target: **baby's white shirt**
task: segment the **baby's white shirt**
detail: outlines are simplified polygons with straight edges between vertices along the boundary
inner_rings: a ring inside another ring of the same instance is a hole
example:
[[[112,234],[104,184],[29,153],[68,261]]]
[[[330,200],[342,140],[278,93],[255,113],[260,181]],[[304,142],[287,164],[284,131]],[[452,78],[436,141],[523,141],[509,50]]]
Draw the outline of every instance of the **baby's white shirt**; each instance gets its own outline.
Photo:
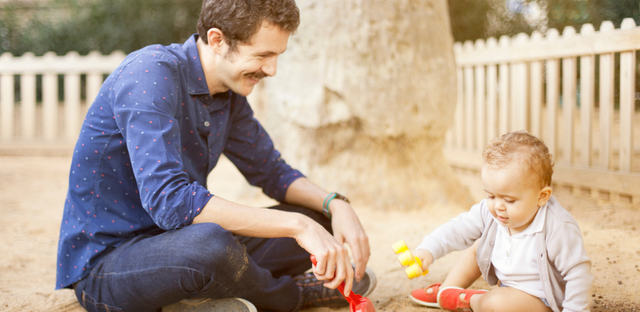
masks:
[[[541,232],[544,227],[544,223],[547,210],[546,205],[539,209],[531,224],[523,232],[513,235],[509,235],[509,230],[498,222],[498,230],[496,234],[495,242],[491,257],[497,278],[501,281],[501,285],[512,287],[539,298],[545,298],[543,291],[536,259],[535,242],[535,233]]]

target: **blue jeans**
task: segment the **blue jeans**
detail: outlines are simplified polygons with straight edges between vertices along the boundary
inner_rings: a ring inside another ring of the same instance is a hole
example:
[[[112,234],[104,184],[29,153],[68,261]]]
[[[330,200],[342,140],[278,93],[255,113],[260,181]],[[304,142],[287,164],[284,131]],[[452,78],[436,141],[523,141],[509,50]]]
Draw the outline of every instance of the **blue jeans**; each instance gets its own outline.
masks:
[[[260,310],[273,311],[298,311],[302,304],[302,294],[292,278],[311,267],[309,254],[291,238],[259,238],[236,236],[214,223],[203,223],[188,226],[178,230],[154,235],[141,235],[126,241],[111,250],[97,263],[88,276],[79,281],[75,286],[75,292],[79,302],[87,311],[157,311],[162,307],[178,302],[183,299],[204,297],[214,299],[239,297],[249,300]],[[320,213],[305,208],[283,204],[269,208],[305,214],[312,218],[331,232],[330,220]]]

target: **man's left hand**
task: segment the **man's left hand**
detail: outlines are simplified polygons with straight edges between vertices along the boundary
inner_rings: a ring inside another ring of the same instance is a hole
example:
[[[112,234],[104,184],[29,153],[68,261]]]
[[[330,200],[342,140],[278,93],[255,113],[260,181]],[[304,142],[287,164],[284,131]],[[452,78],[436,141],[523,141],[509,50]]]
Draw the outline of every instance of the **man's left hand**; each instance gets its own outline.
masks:
[[[370,251],[369,240],[356,214],[350,204],[344,201],[338,199],[334,199],[330,203],[329,209],[332,216],[332,226],[334,236],[339,243],[347,243],[351,249],[355,264],[355,277],[358,282],[364,277],[366,266],[370,257]]]

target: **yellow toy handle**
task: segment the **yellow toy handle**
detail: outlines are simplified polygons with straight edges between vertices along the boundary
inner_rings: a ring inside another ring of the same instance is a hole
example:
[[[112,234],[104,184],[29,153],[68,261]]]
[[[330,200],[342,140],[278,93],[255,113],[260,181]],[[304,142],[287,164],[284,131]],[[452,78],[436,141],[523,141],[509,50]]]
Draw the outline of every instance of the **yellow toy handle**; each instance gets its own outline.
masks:
[[[407,266],[405,272],[409,279],[428,274],[428,270],[422,270],[422,262],[420,258],[412,255],[406,244],[402,239],[392,245],[394,253],[398,254],[398,260],[402,266]]]
[[[408,250],[407,244],[406,244],[404,240],[400,240],[392,245],[392,248],[395,254],[399,254],[400,253]]]

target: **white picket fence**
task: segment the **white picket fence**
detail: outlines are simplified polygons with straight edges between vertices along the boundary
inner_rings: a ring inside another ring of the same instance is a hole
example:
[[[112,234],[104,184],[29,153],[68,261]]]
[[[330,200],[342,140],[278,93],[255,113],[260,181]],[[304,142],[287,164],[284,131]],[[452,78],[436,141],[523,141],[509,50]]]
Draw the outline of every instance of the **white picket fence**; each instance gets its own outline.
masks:
[[[615,29],[612,23],[604,22],[597,33],[591,24],[584,24],[578,34],[573,27],[566,27],[562,34],[552,28],[545,36],[535,33],[530,37],[522,33],[514,38],[505,37],[455,44],[454,49],[458,66],[458,98],[453,126],[446,135],[444,152],[453,167],[478,171],[481,165],[481,151],[489,140],[511,130],[524,129],[543,138],[557,159],[553,180],[558,185],[569,186],[577,191],[583,191],[595,197],[640,202],[640,123],[634,120],[636,99],[635,76],[637,66],[636,51],[640,49],[640,30],[631,19],[625,19],[620,29]],[[103,75],[111,72],[126,56],[119,51],[105,57],[96,51],[81,57],[75,51],[59,57],[50,52],[38,58],[29,52],[19,58],[7,53],[0,56],[0,148],[19,142],[34,142],[41,146],[57,143],[72,144],[76,139],[87,107],[95,97],[103,81]],[[64,100],[58,101],[58,75],[64,76]],[[36,103],[36,79],[42,79],[42,103]],[[86,102],[81,100],[81,75],[86,75]],[[17,74],[20,80],[20,102],[15,101],[14,87]],[[596,63],[599,67],[599,87],[596,91]],[[618,109],[614,107],[614,94],[619,94]]]
[[[74,52],[70,52],[63,56],[58,56],[51,52],[46,53],[42,56],[38,57],[29,52],[19,57],[14,57],[9,53],[5,53],[0,56],[0,142],[4,143],[17,142],[61,142],[66,143],[73,142],[77,139],[87,103],[81,103],[81,75],[86,75],[86,96],[87,102],[91,103],[97,94],[103,82],[103,74],[108,74],[116,68],[125,57],[124,53],[117,51],[107,56],[103,56],[98,51],[94,51],[85,56],[81,56]],[[36,75],[42,75],[42,103],[36,103]],[[58,85],[58,75],[63,75],[64,91],[64,101],[59,103]],[[15,81],[15,75],[19,75],[20,83],[20,101],[16,104],[14,91]]]
[[[508,131],[524,129],[543,139],[555,156],[556,164],[553,178],[556,185],[571,187],[575,191],[593,197],[640,202],[640,126],[635,118],[640,116],[635,110],[637,94],[635,88],[637,64],[636,51],[640,49],[640,27],[636,27],[634,19],[624,19],[620,29],[614,29],[612,22],[603,22],[598,32],[591,24],[584,24],[578,34],[573,27],[564,28],[562,35],[553,28],[544,36],[536,32],[529,36],[521,34],[513,38],[505,37],[454,44],[454,49],[457,61],[458,93],[454,122],[445,139],[445,155],[454,167],[477,171],[481,168],[481,152],[488,141]],[[619,94],[619,105],[614,105],[615,94]],[[596,76],[596,63],[600,67]],[[596,77],[600,85],[596,90]]]

